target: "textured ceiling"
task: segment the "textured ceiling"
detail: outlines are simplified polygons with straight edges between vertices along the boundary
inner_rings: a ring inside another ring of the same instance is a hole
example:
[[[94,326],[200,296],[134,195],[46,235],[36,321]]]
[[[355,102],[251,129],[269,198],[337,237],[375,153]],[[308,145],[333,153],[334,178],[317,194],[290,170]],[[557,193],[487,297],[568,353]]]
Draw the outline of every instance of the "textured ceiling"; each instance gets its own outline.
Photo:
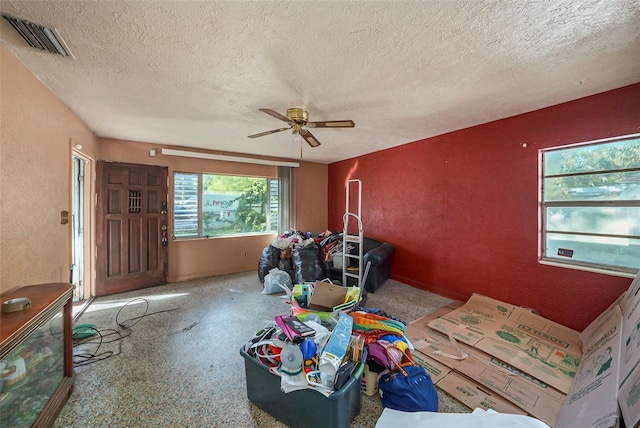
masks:
[[[197,148],[299,159],[301,146],[294,144],[290,130],[251,140],[248,135],[282,127],[284,123],[257,110],[266,107],[285,114],[288,107],[305,107],[312,121],[354,119],[354,129],[319,129],[312,131],[323,145],[313,149],[304,144],[302,156],[305,160],[328,163],[530,111],[623,86],[640,81],[640,2],[636,0],[456,1],[223,1],[27,1],[1,0],[1,11],[58,29],[77,59],[73,60],[28,47],[3,19],[1,26],[2,44],[79,116],[98,136]]]

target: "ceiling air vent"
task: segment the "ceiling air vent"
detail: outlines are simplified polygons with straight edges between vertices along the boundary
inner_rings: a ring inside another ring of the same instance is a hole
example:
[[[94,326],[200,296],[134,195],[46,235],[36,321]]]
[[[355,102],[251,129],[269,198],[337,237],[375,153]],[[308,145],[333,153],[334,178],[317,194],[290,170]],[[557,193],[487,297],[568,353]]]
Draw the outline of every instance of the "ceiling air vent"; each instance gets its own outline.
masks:
[[[44,27],[40,25],[18,18],[8,15],[2,13],[2,17],[13,26],[13,27],[21,36],[29,46],[67,57],[75,58],[60,35],[57,29]]]

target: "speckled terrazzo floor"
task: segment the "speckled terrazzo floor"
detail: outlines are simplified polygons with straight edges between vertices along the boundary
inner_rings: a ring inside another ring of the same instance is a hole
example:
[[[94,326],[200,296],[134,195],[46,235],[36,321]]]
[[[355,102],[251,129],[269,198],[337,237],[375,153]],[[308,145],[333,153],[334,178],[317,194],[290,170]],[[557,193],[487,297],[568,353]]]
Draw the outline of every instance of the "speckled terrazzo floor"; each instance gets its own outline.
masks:
[[[103,336],[103,344],[97,352],[100,358],[116,354],[101,361],[76,368],[75,390],[56,421],[55,427],[286,427],[247,400],[244,361],[238,351],[253,334],[276,316],[288,313],[289,307],[279,295],[263,295],[255,271],[218,277],[187,281],[99,298],[92,302],[76,323],[94,323]],[[448,303],[449,299],[390,280],[374,294],[368,294],[367,307],[378,308],[408,322],[418,318]],[[373,427],[383,410],[378,396],[362,395],[360,414],[352,421],[352,427]],[[467,412],[471,410],[439,389],[440,412]],[[95,354],[98,340],[94,337],[91,342],[74,347],[75,354]],[[131,328],[120,333],[128,336],[119,341],[113,331],[122,329],[117,322],[129,325],[137,321],[125,321],[145,314],[145,309],[150,315],[140,319]]]

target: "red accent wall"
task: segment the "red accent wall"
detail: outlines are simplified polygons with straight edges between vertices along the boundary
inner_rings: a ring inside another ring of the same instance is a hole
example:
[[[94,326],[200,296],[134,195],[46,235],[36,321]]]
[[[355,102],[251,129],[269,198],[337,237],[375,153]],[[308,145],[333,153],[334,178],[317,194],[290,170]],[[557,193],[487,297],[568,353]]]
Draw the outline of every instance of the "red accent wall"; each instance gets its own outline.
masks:
[[[538,151],[544,148],[640,132],[640,83],[634,85],[528,113],[430,138],[329,165],[329,230],[342,230],[342,218],[345,208],[345,181],[351,177],[363,180],[362,217],[365,235],[394,244],[396,251],[392,264],[392,278],[409,285],[463,301],[477,293],[537,310],[542,316],[581,331],[630,286],[631,279],[542,265],[538,261]]]

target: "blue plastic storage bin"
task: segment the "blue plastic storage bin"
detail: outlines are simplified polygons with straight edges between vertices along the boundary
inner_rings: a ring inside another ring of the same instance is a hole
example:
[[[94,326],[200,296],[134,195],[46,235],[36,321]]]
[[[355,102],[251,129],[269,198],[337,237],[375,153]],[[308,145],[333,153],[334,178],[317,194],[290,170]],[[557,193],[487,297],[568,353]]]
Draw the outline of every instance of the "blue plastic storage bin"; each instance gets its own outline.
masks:
[[[352,420],[359,414],[361,407],[361,393],[360,382],[365,363],[360,361],[359,366],[352,376],[340,390],[327,397],[312,389],[301,390],[285,393],[280,389],[281,381],[280,377],[269,372],[268,368],[247,353],[243,347],[239,352],[245,360],[245,366],[247,390],[247,396],[250,401],[275,418],[293,428],[348,428]],[[366,361],[366,350],[362,360]]]

